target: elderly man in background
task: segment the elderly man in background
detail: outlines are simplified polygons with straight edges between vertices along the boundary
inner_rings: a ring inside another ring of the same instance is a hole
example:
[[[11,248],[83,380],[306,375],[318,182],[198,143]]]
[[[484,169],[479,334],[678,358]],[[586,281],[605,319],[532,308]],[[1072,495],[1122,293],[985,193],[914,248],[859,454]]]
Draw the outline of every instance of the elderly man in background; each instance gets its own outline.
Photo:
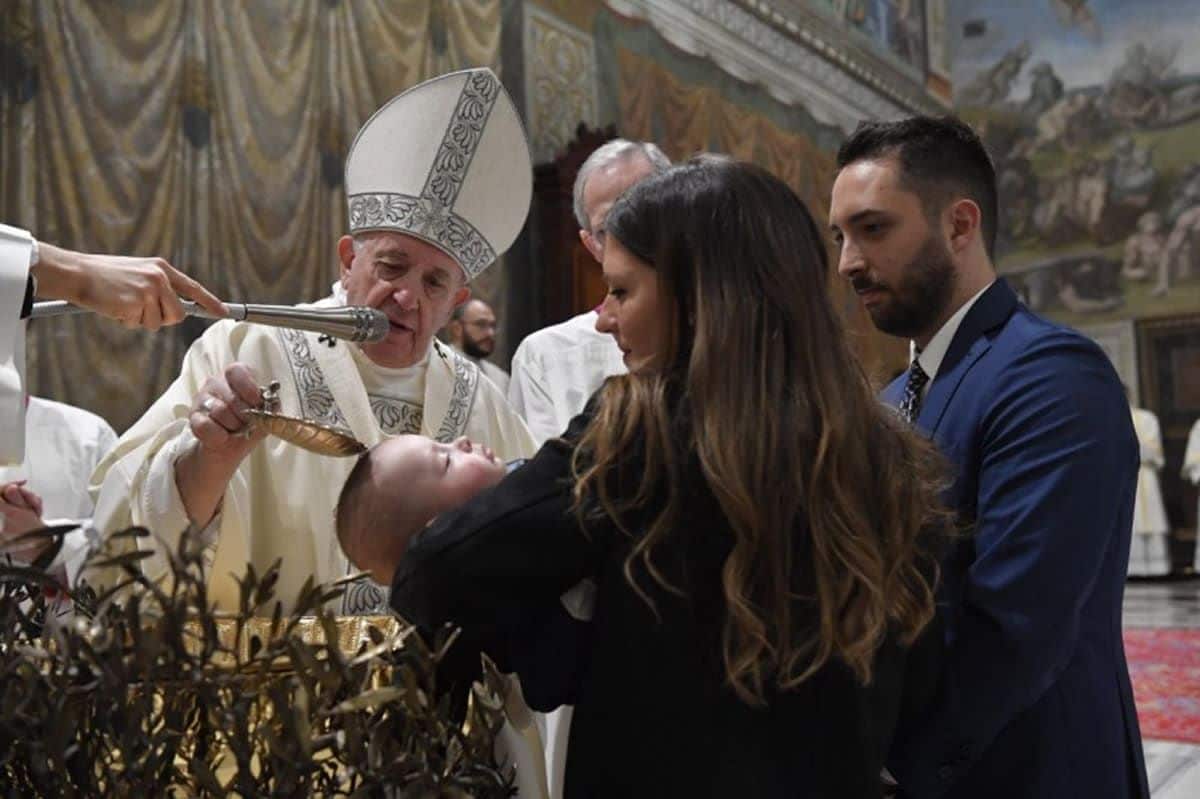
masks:
[[[278,594],[288,601],[310,577],[326,583],[352,570],[333,533],[334,506],[354,460],[319,456],[250,427],[247,410],[262,405],[260,385],[279,380],[280,413],[348,430],[369,447],[391,434],[420,433],[446,443],[467,436],[490,447],[504,460],[529,456],[535,448],[527,429],[496,388],[472,362],[433,338],[470,294],[467,284],[509,247],[524,223],[533,187],[529,151],[515,107],[493,72],[475,68],[432,79],[393,98],[365,123],[349,149],[345,178],[351,232],[339,240],[340,281],[317,306],[366,305],[386,313],[391,327],[383,341],[354,345],[309,333],[224,321],[213,326],[190,348],[177,381],[124,436],[93,477],[97,527],[108,532],[133,524],[148,527],[158,537],[144,566],[149,575],[166,573],[166,552],[185,535],[194,536],[210,557],[210,597],[221,607],[237,606],[238,584],[233,577],[251,563],[260,573],[281,558]],[[342,598],[341,614],[386,613],[386,589],[360,582]]]
[[[626,372],[622,353],[611,335],[597,331],[598,312],[593,310],[558,324],[533,332],[522,341],[512,358],[512,375],[508,391],[509,403],[522,415],[539,444],[560,434],[607,377]],[[669,167],[671,163],[658,147],[651,143],[614,139],[599,147],[580,167],[573,188],[574,207],[581,241],[598,263],[602,260],[605,240],[604,221],[611,206],[626,189],[646,177]]]
[[[492,307],[486,302],[478,298],[473,298],[455,308],[445,329],[445,334],[450,343],[476,365],[485,377],[492,381],[502,393],[507,393],[510,378],[508,372],[488,360],[494,351],[497,322]]]

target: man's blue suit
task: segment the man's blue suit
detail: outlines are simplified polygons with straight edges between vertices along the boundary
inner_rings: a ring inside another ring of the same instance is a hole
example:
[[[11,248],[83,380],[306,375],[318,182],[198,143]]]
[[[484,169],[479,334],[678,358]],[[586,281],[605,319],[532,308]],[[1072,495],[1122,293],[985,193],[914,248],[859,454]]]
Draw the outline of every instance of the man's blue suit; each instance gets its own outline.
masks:
[[[968,311],[931,383],[915,424],[935,440],[956,471],[947,501],[968,528],[945,561],[940,602],[946,630],[945,658],[935,703],[897,734],[889,764],[905,795],[921,799],[1062,799],[1066,797],[1149,797],[1139,731],[1121,635],[1122,594],[1130,548],[1131,520],[1139,456],[1130,411],[1118,378],[1104,353],[1085,336],[1032,315],[1003,280],[997,280]],[[897,407],[903,391],[905,375],[884,389],[883,400]]]

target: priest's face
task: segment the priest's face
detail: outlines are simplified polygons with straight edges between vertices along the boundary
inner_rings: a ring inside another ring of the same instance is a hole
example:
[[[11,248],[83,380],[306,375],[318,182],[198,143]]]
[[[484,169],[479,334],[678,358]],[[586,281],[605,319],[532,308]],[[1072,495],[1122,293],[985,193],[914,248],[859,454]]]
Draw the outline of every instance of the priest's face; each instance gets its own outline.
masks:
[[[838,273],[848,280],[877,328],[888,334],[921,340],[929,337],[940,326],[953,293],[958,271],[938,219],[931,219],[919,195],[901,185],[900,164],[894,156],[853,162],[839,172],[833,188],[830,213],[831,230],[840,249]]]
[[[657,271],[631,253],[616,238],[610,237],[605,246],[602,266],[604,279],[609,290],[601,307],[596,325],[598,332],[612,334],[621,350],[626,367],[632,372],[658,368],[666,356],[670,310],[666,298],[661,290]]]
[[[382,341],[362,344],[361,349],[370,360],[381,366],[392,368],[411,366],[421,361],[428,351],[433,335],[446,324],[454,308],[467,300],[470,295],[462,270],[456,261],[434,245],[412,236],[394,232],[361,233],[356,239],[345,235],[338,244],[341,263],[341,278],[350,305],[361,305],[379,309],[387,315],[390,325],[388,334]]]
[[[457,324],[451,323],[451,330],[458,335],[452,335],[452,340],[466,354],[474,358],[488,358],[494,351],[497,326],[495,314],[488,304],[476,298],[468,301]]]

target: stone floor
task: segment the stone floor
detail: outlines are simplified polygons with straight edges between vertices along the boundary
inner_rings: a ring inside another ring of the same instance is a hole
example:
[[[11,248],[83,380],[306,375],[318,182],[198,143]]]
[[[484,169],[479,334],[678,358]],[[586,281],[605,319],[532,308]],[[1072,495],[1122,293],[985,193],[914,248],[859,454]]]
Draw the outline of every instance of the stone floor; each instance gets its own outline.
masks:
[[[1124,625],[1130,627],[1177,627],[1200,628],[1200,578],[1191,581],[1166,583],[1132,582],[1127,585],[1124,603]],[[1144,745],[1148,773],[1153,799],[1197,799],[1200,795],[1200,746],[1175,742],[1147,740]]]

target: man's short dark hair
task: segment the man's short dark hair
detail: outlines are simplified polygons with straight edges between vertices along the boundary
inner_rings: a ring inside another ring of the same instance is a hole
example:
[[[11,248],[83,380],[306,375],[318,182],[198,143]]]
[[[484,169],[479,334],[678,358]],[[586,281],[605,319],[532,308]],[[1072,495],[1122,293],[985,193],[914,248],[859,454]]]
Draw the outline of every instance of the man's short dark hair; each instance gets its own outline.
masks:
[[[896,156],[901,166],[900,184],[920,197],[927,214],[934,216],[955,199],[965,197],[976,203],[981,212],[981,232],[988,255],[994,257],[997,228],[998,201],[994,166],[981,140],[971,128],[959,119],[949,116],[939,117],[916,116],[893,122],[862,122],[838,150],[837,161],[839,170],[857,161]]]

